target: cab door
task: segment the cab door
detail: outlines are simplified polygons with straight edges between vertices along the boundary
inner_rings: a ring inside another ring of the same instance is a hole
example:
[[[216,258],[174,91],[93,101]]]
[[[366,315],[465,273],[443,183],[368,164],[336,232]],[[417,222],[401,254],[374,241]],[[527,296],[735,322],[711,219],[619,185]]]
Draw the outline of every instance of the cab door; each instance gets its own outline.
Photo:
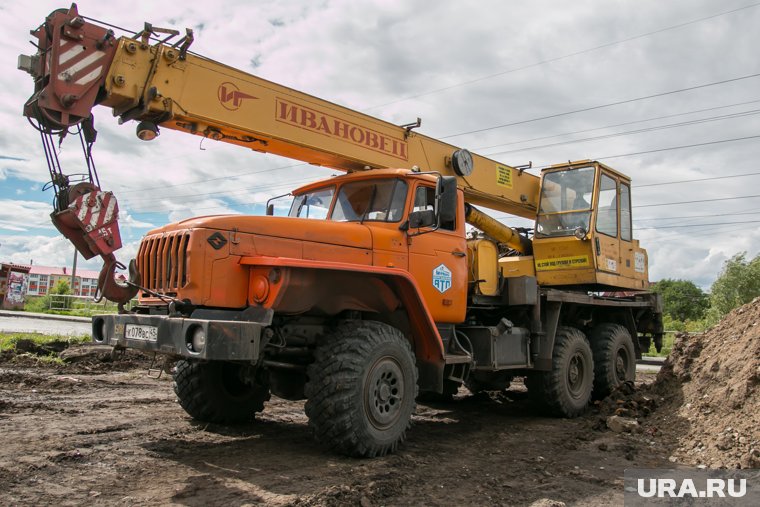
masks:
[[[408,229],[409,261],[409,270],[420,288],[429,310],[434,320],[440,323],[461,323],[465,318],[467,298],[467,262],[463,199],[461,191],[457,191],[457,207],[456,220],[452,223],[442,223],[439,229],[429,232],[430,228]],[[409,212],[434,208],[435,187],[420,183],[416,184]]]
[[[620,275],[620,241],[619,236],[620,228],[618,186],[617,179],[606,173],[601,171],[599,182],[599,191],[597,197],[595,235],[595,249],[597,270],[616,275]]]

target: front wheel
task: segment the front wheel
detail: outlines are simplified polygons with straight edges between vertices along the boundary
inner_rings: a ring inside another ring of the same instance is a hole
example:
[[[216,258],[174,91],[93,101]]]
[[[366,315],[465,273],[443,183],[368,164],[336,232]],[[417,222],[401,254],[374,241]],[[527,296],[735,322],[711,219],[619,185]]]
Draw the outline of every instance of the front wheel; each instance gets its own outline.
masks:
[[[270,397],[269,390],[266,386],[255,382],[245,375],[245,367],[238,364],[218,361],[206,362],[181,360],[177,362],[174,377],[174,390],[182,407],[192,418],[202,422],[219,423],[242,423],[252,421],[255,413],[263,410],[264,404]]]
[[[414,411],[417,392],[417,369],[409,342],[399,330],[382,323],[370,321],[349,321],[338,326],[315,351],[315,362],[308,366],[307,375],[305,411],[317,439],[339,453],[357,457],[374,457],[393,452],[404,439]]]

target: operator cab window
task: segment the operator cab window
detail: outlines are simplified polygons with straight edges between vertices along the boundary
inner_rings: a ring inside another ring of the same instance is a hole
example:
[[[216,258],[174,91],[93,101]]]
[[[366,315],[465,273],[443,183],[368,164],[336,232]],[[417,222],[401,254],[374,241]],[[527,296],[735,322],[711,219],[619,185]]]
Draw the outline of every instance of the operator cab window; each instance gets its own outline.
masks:
[[[573,235],[578,227],[588,232],[591,215],[591,204],[592,200],[595,168],[591,167],[582,167],[550,172],[544,175],[541,191],[539,211],[536,230],[539,236],[562,236]]]
[[[399,222],[402,218],[407,192],[407,183],[401,180],[390,179],[386,180],[376,180],[360,181],[346,184],[341,187],[330,220],[339,221],[368,221]]]
[[[430,210],[435,211],[435,187],[418,186],[416,190],[413,211],[419,211]],[[455,219],[451,221],[442,221],[439,228],[452,231],[456,230],[456,224]]]

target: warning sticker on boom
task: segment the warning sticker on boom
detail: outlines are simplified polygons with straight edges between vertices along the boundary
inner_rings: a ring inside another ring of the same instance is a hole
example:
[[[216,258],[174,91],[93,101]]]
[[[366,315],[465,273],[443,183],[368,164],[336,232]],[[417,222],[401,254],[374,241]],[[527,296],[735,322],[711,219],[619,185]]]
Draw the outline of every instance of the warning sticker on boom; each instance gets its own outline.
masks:
[[[497,181],[496,180],[497,185],[502,186],[508,188],[513,188],[512,173],[512,169],[508,167],[497,165],[496,169],[497,169],[496,175]]]
[[[537,271],[541,271],[583,267],[590,267],[590,262],[587,255],[579,256],[565,257],[536,260],[535,263]]]

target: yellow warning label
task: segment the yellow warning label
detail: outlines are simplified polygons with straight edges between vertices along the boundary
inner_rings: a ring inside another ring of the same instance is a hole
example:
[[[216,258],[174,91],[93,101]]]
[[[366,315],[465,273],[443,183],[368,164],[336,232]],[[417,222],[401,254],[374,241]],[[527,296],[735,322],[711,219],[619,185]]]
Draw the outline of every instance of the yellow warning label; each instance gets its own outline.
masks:
[[[535,263],[537,271],[541,271],[561,269],[581,267],[587,267],[591,265],[587,255],[581,255],[583,256],[563,257],[557,258],[536,260]]]
[[[512,175],[512,169],[508,167],[497,165],[497,170],[496,174],[497,178],[496,184],[501,186],[509,188],[513,188]]]

